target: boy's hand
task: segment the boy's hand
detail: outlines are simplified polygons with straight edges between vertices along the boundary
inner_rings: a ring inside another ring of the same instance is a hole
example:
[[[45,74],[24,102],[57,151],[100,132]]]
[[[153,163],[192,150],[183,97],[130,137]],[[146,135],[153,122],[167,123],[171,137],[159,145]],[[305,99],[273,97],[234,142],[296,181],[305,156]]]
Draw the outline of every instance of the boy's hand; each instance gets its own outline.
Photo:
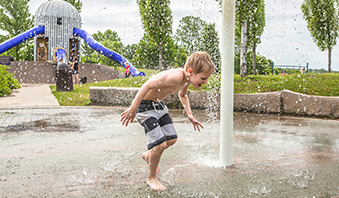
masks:
[[[132,123],[132,122],[136,115],[136,112],[132,110],[129,107],[128,109],[124,111],[121,115],[121,120],[120,120],[122,123],[122,125],[128,126],[128,123]]]
[[[204,128],[200,122],[195,119],[193,115],[189,115],[188,117],[189,119],[192,123],[194,127],[194,130],[198,130],[200,133],[200,127],[203,129]]]

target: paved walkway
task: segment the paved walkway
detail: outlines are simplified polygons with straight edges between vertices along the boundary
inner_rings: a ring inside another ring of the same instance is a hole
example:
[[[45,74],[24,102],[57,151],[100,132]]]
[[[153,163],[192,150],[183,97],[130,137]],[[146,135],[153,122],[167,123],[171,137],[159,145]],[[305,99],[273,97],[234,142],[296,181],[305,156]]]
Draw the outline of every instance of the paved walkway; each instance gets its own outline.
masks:
[[[21,88],[13,91],[11,95],[4,97],[0,97],[0,108],[13,107],[28,107],[49,106],[47,107],[55,106],[59,106],[59,104],[57,100],[54,96],[49,88],[50,84],[21,84]]]
[[[225,168],[219,166],[219,112],[202,111],[194,110],[193,112],[197,119],[206,127],[201,133],[195,132],[182,110],[170,110],[179,138],[175,145],[164,152],[160,165],[159,179],[169,189],[161,194],[151,190],[146,184],[148,169],[145,161],[141,160],[141,155],[146,149],[146,142],[143,129],[136,121],[127,127],[120,125],[120,114],[126,108],[102,107],[60,107],[57,103],[45,100],[49,98],[56,101],[47,85],[25,85],[11,96],[0,99],[0,197],[202,197],[337,197],[339,193],[339,121],[332,120],[245,113],[235,113],[234,120],[233,155],[233,166]]]

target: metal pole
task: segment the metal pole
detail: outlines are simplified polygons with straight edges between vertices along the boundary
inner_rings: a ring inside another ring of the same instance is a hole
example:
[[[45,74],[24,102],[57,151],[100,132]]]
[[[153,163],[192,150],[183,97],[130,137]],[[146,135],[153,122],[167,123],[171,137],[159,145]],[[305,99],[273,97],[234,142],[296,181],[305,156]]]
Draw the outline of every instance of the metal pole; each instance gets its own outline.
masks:
[[[223,0],[222,5],[222,37],[221,50],[222,58],[221,81],[221,100],[220,107],[221,111],[220,126],[220,154],[221,166],[225,167],[232,165],[233,151],[233,107],[234,85],[234,45],[235,23],[235,0]]]
[[[236,74],[239,74],[239,63],[240,62],[236,61]]]
[[[308,73],[309,67],[309,63],[307,63],[307,68],[306,73]]]

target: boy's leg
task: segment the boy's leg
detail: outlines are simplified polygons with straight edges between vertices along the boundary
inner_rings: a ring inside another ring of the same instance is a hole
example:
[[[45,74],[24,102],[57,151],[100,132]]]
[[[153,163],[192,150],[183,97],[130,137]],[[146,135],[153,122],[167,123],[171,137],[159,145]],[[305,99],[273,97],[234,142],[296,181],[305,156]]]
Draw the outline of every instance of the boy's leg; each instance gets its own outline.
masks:
[[[142,155],[143,159],[149,164],[149,173],[147,181],[147,183],[153,190],[162,191],[166,190],[167,188],[160,183],[157,178],[157,174],[159,173],[159,166],[160,159],[164,150],[175,143],[177,139],[173,139],[165,141],[161,144],[154,147]]]
[[[158,181],[157,176],[157,168],[159,164],[161,156],[163,152],[167,147],[166,142],[164,142],[161,144],[156,146],[150,150],[148,158],[149,158],[149,173],[147,181],[147,183],[153,190],[162,191],[166,190],[166,187],[164,186]]]
[[[153,151],[151,150],[153,149],[149,150],[146,152],[142,154],[142,159],[144,159],[147,163],[148,165],[149,163],[149,159],[150,153]],[[177,139],[170,139],[172,140],[168,140],[166,141],[166,145],[165,149],[166,149],[171,146],[175,143]],[[156,170],[156,174],[159,174],[160,171],[159,166],[158,166]]]
[[[137,112],[137,117],[142,126],[144,126],[149,150],[142,155],[142,158],[148,163],[149,167],[149,173],[147,183],[152,189],[160,191],[166,190],[166,187],[161,184],[157,179],[156,175],[159,171],[158,167],[160,160],[162,154],[164,150],[175,143],[177,136],[171,119],[168,113],[167,107],[162,103],[156,103],[152,101],[142,101],[139,106]]]
[[[142,154],[142,159],[146,161],[149,166],[149,157],[152,150],[148,150],[148,151]],[[159,174],[160,172],[160,170],[159,165],[156,170],[156,174]]]
[[[176,144],[174,143],[178,140],[176,139],[169,139],[171,140],[167,140],[166,143],[167,146],[166,149],[174,144]]]

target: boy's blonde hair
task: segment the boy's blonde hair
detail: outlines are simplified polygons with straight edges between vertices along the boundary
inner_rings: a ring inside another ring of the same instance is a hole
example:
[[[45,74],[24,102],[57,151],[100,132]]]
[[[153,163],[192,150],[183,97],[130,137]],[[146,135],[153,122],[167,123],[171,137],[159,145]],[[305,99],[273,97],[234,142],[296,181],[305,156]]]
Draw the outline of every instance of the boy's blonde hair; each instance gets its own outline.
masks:
[[[200,51],[197,51],[190,55],[187,60],[184,67],[185,71],[188,71],[189,68],[192,68],[194,74],[196,74],[204,72],[210,72],[214,73],[215,71],[215,66],[210,57],[208,53]]]

